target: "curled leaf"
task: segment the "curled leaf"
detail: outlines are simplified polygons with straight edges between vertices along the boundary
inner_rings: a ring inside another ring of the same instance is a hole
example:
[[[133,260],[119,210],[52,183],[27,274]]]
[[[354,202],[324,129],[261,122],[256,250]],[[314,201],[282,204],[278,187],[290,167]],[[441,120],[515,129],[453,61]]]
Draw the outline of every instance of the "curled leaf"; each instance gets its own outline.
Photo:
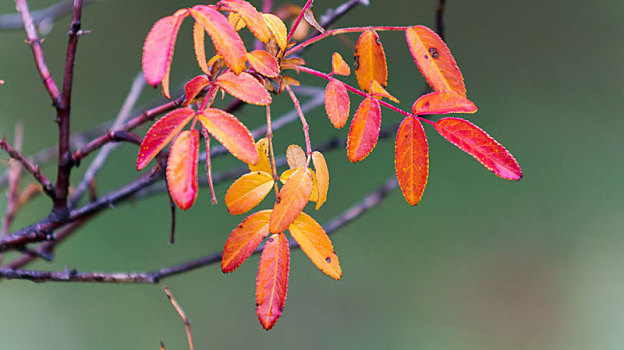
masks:
[[[393,96],[388,93],[375,79],[371,83],[371,94],[376,97],[385,97],[396,103],[399,103],[399,100]]]
[[[264,329],[268,330],[272,328],[280,317],[284,307],[287,293],[290,258],[288,242],[284,234],[273,234],[268,238],[264,249],[261,255],[256,282],[256,312],[260,322]]]
[[[260,105],[266,105],[271,103],[271,97],[262,84],[249,73],[243,72],[237,75],[231,72],[227,72],[222,74],[216,79],[215,84],[233,96],[245,102]]]
[[[210,85],[210,80],[204,75],[199,75],[186,83],[184,88],[186,97],[185,104],[187,105],[193,101],[206,86]]]
[[[313,27],[322,34],[323,33],[325,33],[325,29],[321,26],[315,18],[314,14],[311,8],[307,8],[304,13],[304,17],[305,21]]]
[[[193,35],[194,49],[197,61],[200,68],[205,74],[210,75],[209,65],[206,60],[205,47],[205,31],[203,27],[199,22],[195,22],[193,29]]]
[[[346,76],[350,75],[351,71],[349,66],[344,60],[340,54],[336,52],[334,52],[332,56],[332,73],[335,74]]]
[[[418,119],[414,117],[406,117],[401,124],[398,130],[395,143],[395,168],[398,181],[402,192],[407,202],[414,206],[419,202],[424,192],[427,182],[429,166],[428,145],[427,139],[422,125]]]
[[[272,210],[263,210],[250,215],[241,222],[230,234],[225,244],[222,256],[221,267],[224,273],[232,272],[236,269],[253,253],[256,248],[268,234],[268,221]]]
[[[227,65],[234,73],[239,74],[246,68],[246,50],[241,38],[223,15],[211,6],[205,5],[197,5],[190,9],[193,18],[199,23],[210,36],[214,44],[216,50],[223,59]]]
[[[235,12],[242,18],[249,29],[260,41],[265,43],[269,41],[272,33],[264,21],[262,15],[249,2],[242,0],[222,0],[221,3],[226,5],[229,8]]]
[[[207,108],[202,111],[198,118],[200,122],[209,133],[213,136],[233,155],[247,164],[257,164],[258,160],[258,156],[252,135],[246,127],[233,115],[219,109],[213,108]]]
[[[273,78],[277,77],[279,75],[280,71],[279,63],[277,61],[274,56],[263,50],[255,50],[247,54],[247,59],[251,67],[257,72],[266,77]]]
[[[305,206],[309,199],[313,188],[313,179],[311,171],[306,168],[298,168],[288,179],[280,191],[271,216],[269,229],[271,233],[279,233],[285,231],[288,227],[296,218]]]
[[[141,170],[175,137],[194,116],[195,112],[189,108],[179,108],[167,114],[155,123],[149,129],[141,144],[137,158],[136,169]]]
[[[147,36],[143,48],[142,65],[144,76],[149,85],[155,86],[162,82],[169,69],[172,61],[177,35],[182,22],[189,13],[185,10],[179,10],[173,15],[162,18],[154,24]]]
[[[256,142],[256,148],[258,155],[258,163],[255,165],[249,165],[250,172],[258,171],[262,171],[268,173],[272,172],[271,166],[268,154],[269,149],[268,138],[262,138]]]
[[[381,108],[378,100],[370,97],[362,101],[352,120],[347,140],[347,156],[350,161],[355,163],[364,159],[374,148],[378,139],[380,129],[381,117]]]
[[[198,188],[197,170],[199,151],[199,134],[197,130],[185,130],[180,133],[173,143],[171,147],[167,163],[167,169],[166,174],[168,190],[173,200],[178,207],[183,210],[189,209],[193,204],[197,196]]]
[[[292,169],[303,167],[306,165],[307,159],[305,152],[301,147],[295,144],[293,144],[288,146],[286,153],[286,157],[288,165]]]
[[[325,109],[329,119],[335,128],[342,128],[345,124],[349,115],[350,101],[346,87],[342,82],[332,79],[328,84],[325,91]]]
[[[268,173],[260,171],[245,174],[236,180],[229,188],[225,196],[225,202],[229,212],[233,215],[242,214],[252,209],[260,203],[266,196],[270,192],[274,182],[272,176]]]
[[[388,73],[385,53],[378,35],[374,30],[367,30],[362,33],[359,38],[356,47],[354,55],[355,59],[355,71],[358,83],[362,90],[369,92],[372,81],[375,80],[384,87],[387,86]]]
[[[417,115],[434,114],[463,113],[475,113],[478,108],[474,103],[458,93],[451,91],[435,91],[422,96],[413,104],[412,113]]]
[[[444,138],[475,158],[489,170],[501,178],[512,180],[518,180],[522,178],[522,172],[520,166],[511,154],[500,144],[481,129],[466,120],[448,117],[440,120],[434,125],[436,129]]]
[[[453,91],[465,97],[466,91],[462,75],[449,49],[442,39],[432,30],[424,26],[419,25],[406,29],[406,39],[411,53],[418,68],[434,91]]]
[[[304,252],[315,265],[323,272],[329,276],[337,280],[341,278],[342,273],[338,258],[334,251],[331,241],[321,225],[317,223],[314,219],[307,214],[302,212],[289,227],[289,231]]]
[[[312,155],[312,159],[316,172],[316,182],[318,194],[318,198],[316,202],[316,211],[320,208],[324,202],[326,202],[329,184],[329,174],[327,164],[323,155],[319,152],[315,151]]]
[[[279,49],[285,50],[287,46],[287,30],[286,26],[280,18],[272,14],[261,13],[266,24],[273,35],[275,39],[277,44],[281,48]]]

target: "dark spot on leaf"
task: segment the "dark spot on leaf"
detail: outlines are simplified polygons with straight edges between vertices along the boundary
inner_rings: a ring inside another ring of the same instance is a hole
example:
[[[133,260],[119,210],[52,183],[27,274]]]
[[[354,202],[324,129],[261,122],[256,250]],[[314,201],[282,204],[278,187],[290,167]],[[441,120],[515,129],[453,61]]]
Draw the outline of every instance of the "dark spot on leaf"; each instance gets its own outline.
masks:
[[[281,201],[281,196],[277,196],[276,200],[276,204],[277,202],[279,204]]]
[[[267,236],[265,233],[262,237],[262,239],[265,239]]]
[[[424,55],[424,59],[429,59],[429,56],[428,55]]]
[[[242,223],[241,225],[240,223],[238,226],[239,229],[242,229],[243,227]]]
[[[268,239],[268,242],[273,242],[274,239],[272,237]]]
[[[356,55],[354,57],[354,62],[355,70],[358,70],[359,68],[359,57],[360,56]]]
[[[261,172],[259,171],[256,173],[259,175],[261,175]]]
[[[437,59],[439,56],[438,52],[436,48],[433,47],[429,49],[429,52],[434,59]]]
[[[328,263],[331,263],[331,258],[330,257],[326,257],[325,261]]]
[[[378,36],[375,40],[377,44],[381,45],[381,42],[379,37]]]
[[[259,307],[259,303],[257,303],[255,305],[257,309]]]
[[[429,107],[430,103],[431,102],[426,102],[424,105],[424,107]]]

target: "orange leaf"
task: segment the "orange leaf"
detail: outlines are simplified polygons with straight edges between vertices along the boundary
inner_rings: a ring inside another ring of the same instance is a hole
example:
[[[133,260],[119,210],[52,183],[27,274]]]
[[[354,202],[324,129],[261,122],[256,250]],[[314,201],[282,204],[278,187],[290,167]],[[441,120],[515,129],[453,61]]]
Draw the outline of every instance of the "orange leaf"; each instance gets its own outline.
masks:
[[[355,71],[358,83],[361,89],[368,92],[372,81],[377,80],[382,86],[386,87],[388,76],[386,58],[380,39],[376,32],[372,30],[367,30],[361,34],[356,45],[355,54],[354,52],[356,70]]]
[[[428,142],[422,125],[418,119],[414,117],[406,117],[401,124],[398,130],[395,143],[395,168],[398,181],[403,194],[408,203],[414,206],[419,202],[424,192],[427,182],[429,165],[428,148]]]
[[[511,180],[519,180],[522,176],[522,172],[519,165],[512,155],[500,144],[481,129],[466,120],[448,117],[440,120],[434,125],[436,129],[444,138],[475,158],[489,170],[500,177]]]
[[[258,155],[258,163],[255,165],[249,165],[250,172],[258,171],[262,171],[268,173],[272,173],[270,161],[268,155],[268,146],[269,146],[267,138],[262,138],[256,142],[256,148]]]
[[[215,84],[233,96],[245,102],[260,105],[266,105],[271,103],[271,97],[262,84],[249,73],[243,72],[238,75],[231,72],[227,72],[222,74],[216,79]]]
[[[267,52],[263,50],[255,50],[247,54],[247,59],[251,67],[257,72],[265,76],[270,78],[274,78],[278,76],[280,72],[279,64],[275,58]]]
[[[342,128],[345,124],[348,118],[349,114],[350,102],[347,90],[343,83],[337,80],[330,80],[325,91],[325,109],[329,119],[335,128]]]
[[[221,3],[225,4],[229,8],[240,15],[250,30],[261,42],[266,43],[271,39],[271,32],[264,21],[262,16],[256,9],[256,8],[246,1],[242,0],[222,0]]]
[[[212,135],[233,155],[247,164],[257,164],[258,160],[258,156],[252,135],[246,127],[233,115],[219,109],[213,108],[207,108],[202,111],[198,118],[201,123],[208,132]]]
[[[271,32],[275,38],[276,42],[280,49],[285,50],[287,46],[287,29],[285,25],[282,20],[278,17],[272,14],[262,13],[263,18],[266,24]]]
[[[293,144],[288,146],[286,153],[286,159],[289,166],[292,169],[303,167],[306,165],[307,159],[305,152],[301,147],[295,144]]]
[[[475,113],[478,109],[474,103],[466,98],[455,92],[451,91],[437,91],[423,95],[413,104],[412,113],[417,115],[432,114],[465,113]]]
[[[225,17],[211,6],[203,5],[196,5],[191,9],[191,13],[195,20],[201,24],[204,29],[210,36],[214,44],[216,50],[231,70],[237,74],[241,73],[246,67],[246,52],[245,47],[238,33],[234,30]]]
[[[255,172],[249,173],[243,175],[234,182],[229,188],[225,196],[225,202],[229,212],[233,215],[242,214],[252,209],[260,203],[271,190],[274,184],[272,176],[269,173],[259,171]]]
[[[318,189],[316,176],[314,171],[310,170],[312,174],[313,182],[313,186],[311,194],[308,200],[313,202],[317,202],[319,193],[318,194]],[[280,181],[285,184],[288,179],[294,172],[298,170],[298,168],[294,168],[286,170],[280,175]]]
[[[204,75],[199,75],[191,80],[185,84],[185,93],[186,97],[185,104],[190,104],[194,98],[207,86],[210,85],[210,80]]]
[[[385,97],[396,103],[399,103],[399,100],[393,96],[388,93],[375,79],[371,83],[371,94],[376,97]]]
[[[264,329],[268,330],[272,328],[280,317],[284,307],[287,293],[290,258],[288,242],[284,234],[273,234],[268,239],[261,256],[259,266],[256,283],[256,312],[261,323]]]
[[[142,66],[144,75],[147,82],[154,87],[162,81],[170,67],[174,51],[175,44],[177,36],[181,23],[188,14],[187,10],[179,10],[173,15],[162,18],[154,24],[147,36],[143,47]]]
[[[231,233],[226,241],[222,256],[221,267],[224,273],[232,272],[236,269],[253,253],[256,248],[268,234],[268,221],[272,210],[263,210],[250,215],[241,222]]]
[[[210,75],[210,70],[206,60],[205,49],[205,32],[203,26],[199,22],[195,22],[193,29],[193,35],[194,49],[197,61],[200,68],[205,74]]]
[[[453,91],[465,97],[466,91],[462,75],[448,47],[438,35],[430,29],[424,26],[414,26],[406,30],[406,36],[409,49],[420,71],[434,91]]]
[[[381,111],[379,101],[370,97],[363,100],[355,114],[352,121],[347,140],[347,155],[349,160],[354,163],[362,160],[374,149],[379,135],[381,119]]]
[[[292,236],[297,242],[301,248],[313,263],[323,272],[329,276],[337,280],[341,278],[342,273],[338,258],[334,251],[333,246],[328,236],[321,225],[317,223],[314,219],[307,214],[302,212],[288,228]]]
[[[197,196],[198,188],[197,170],[199,151],[199,134],[197,130],[185,130],[178,135],[171,146],[167,164],[167,169],[166,174],[168,190],[173,200],[178,207],[183,210],[189,209],[193,204]]]
[[[158,154],[193,117],[195,113],[191,108],[180,108],[169,113],[163,117],[151,126],[141,144],[138,155],[136,166],[137,170],[141,170]]]
[[[280,191],[270,219],[270,233],[279,233],[285,231],[288,227],[295,219],[305,206],[309,199],[313,188],[313,179],[311,171],[306,168],[299,168],[290,176]]]
[[[327,164],[323,155],[319,152],[315,151],[312,155],[312,159],[316,173],[316,181],[318,194],[318,198],[316,202],[316,211],[320,208],[324,202],[326,202],[329,184],[329,174]]]
[[[339,53],[335,52],[334,52],[332,56],[332,73],[340,75],[347,76],[351,74],[350,68]]]

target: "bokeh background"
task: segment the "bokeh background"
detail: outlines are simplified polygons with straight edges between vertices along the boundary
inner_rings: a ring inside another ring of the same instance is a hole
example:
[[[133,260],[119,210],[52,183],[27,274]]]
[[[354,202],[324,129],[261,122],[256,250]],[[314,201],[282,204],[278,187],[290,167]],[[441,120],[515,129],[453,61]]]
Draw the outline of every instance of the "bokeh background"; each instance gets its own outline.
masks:
[[[320,273],[299,250],[292,253],[290,287],[284,315],[270,333],[261,329],[254,312],[254,286],[258,257],[252,257],[237,272],[224,276],[217,264],[165,281],[189,316],[198,349],[624,349],[624,190],[623,137],[624,88],[623,1],[447,1],[447,41],[464,74],[469,96],[481,109],[469,118],[505,145],[521,163],[525,176],[519,183],[499,179],[427,127],[431,151],[430,179],[422,202],[413,209],[396,190],[384,203],[332,237],[345,274],[338,283]],[[157,349],[162,339],[169,349],[187,349],[183,325],[158,285],[39,284],[23,281],[1,281],[0,286],[0,349]],[[177,243],[168,245],[169,209],[166,195],[124,204],[96,218],[58,249],[54,263],[38,262],[29,268],[59,270],[66,266],[81,271],[143,271],[177,263],[221,250],[229,231],[243,218],[229,216],[223,204],[211,206],[208,190],[202,187],[196,206],[178,216]],[[142,43],[150,26],[158,19],[193,1],[101,0],[84,8],[83,28],[93,31],[79,41],[73,104],[72,131],[82,131],[115,117],[139,67]],[[54,114],[36,71],[23,31],[0,31],[0,78],[7,81],[0,89],[0,132],[12,141],[14,124],[20,120],[26,127],[24,153],[31,154],[56,142]],[[393,139],[385,139],[361,164],[349,164],[342,149],[327,154],[332,179],[328,203],[313,216],[324,223],[393,175]],[[434,25],[435,1],[371,1],[370,6],[356,8],[338,23],[342,25]],[[407,110],[425,84],[410,57],[402,33],[381,33],[389,63],[389,89]],[[138,177],[134,169],[135,146],[125,145],[117,150],[97,178],[100,194]],[[58,82],[61,78],[69,17],[62,17],[45,37],[44,47],[50,68]],[[174,60],[173,81],[178,84],[200,72],[193,59],[189,23],[184,24]],[[328,71],[332,50],[351,58],[354,34],[345,40],[332,38],[306,52],[307,63]],[[312,139],[318,143],[346,130],[334,131],[321,108],[308,114]],[[45,216],[51,205],[41,197],[20,213],[14,227],[22,227]],[[277,148],[283,150],[290,143],[304,143],[298,124],[277,132]],[[246,108],[236,114],[248,125],[258,125],[264,119],[260,108]],[[319,14],[341,2],[316,0],[315,12]],[[160,91],[147,89],[141,97],[141,105],[157,99]],[[276,115],[291,108],[287,98],[280,98],[274,107]],[[13,1],[0,1],[0,13],[16,12]],[[383,126],[400,120],[395,113],[383,111]],[[51,5],[55,0],[31,0],[31,10]],[[223,168],[239,164],[231,158],[217,160],[215,167]],[[221,202],[227,188],[224,184],[216,189]],[[1,154],[0,171],[6,168],[7,155]],[[0,195],[0,213],[5,209],[5,195]],[[51,166],[43,169],[54,178]],[[322,86],[322,81],[304,80]]]

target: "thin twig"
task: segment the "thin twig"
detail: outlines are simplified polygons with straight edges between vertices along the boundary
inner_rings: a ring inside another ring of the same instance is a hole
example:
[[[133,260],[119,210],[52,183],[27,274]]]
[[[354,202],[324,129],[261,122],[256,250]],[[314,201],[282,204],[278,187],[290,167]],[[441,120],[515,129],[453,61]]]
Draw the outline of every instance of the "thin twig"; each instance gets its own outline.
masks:
[[[306,4],[304,6],[299,14],[295,20],[291,29],[287,37],[287,42],[289,42],[297,28],[299,24],[303,18],[306,11],[308,9],[313,5],[314,0],[307,0]]]
[[[438,0],[438,2],[436,10],[436,26],[438,35],[444,40],[445,38],[445,17],[444,19],[445,11],[445,0]]]
[[[36,26],[40,26],[45,23],[52,23],[58,18],[63,16],[71,12],[73,7],[73,0],[64,0],[43,9],[37,10],[31,12],[33,22]],[[6,14],[4,15],[0,15],[0,31],[2,30],[23,29],[23,23],[19,15],[20,14]],[[92,2],[95,0],[84,0],[85,5]]]
[[[9,268],[0,268],[0,279],[21,279],[36,282],[79,282],[102,283],[142,283],[155,284],[167,278],[220,262],[222,254],[218,252],[191,261],[150,272],[108,273],[80,273],[75,270],[66,270],[58,272],[27,270],[16,270]],[[327,234],[331,235],[381,203],[391,191],[398,187],[398,183],[394,175],[386,180],[382,186],[373,191],[349,208],[328,222],[324,227]],[[262,253],[263,243],[255,249],[254,254]],[[289,240],[290,248],[297,248],[298,244],[293,240]]]
[[[175,299],[168,288],[165,284],[163,287],[166,294],[169,300],[183,321],[186,331],[189,344],[189,350],[194,350],[194,346],[192,334],[191,329],[191,325],[185,313],[179,304]]]
[[[4,150],[8,153],[10,157],[18,162],[23,166],[26,171],[32,175],[34,179],[38,181],[42,186],[44,191],[50,198],[54,198],[55,194],[55,190],[53,185],[50,182],[45,175],[42,174],[38,166],[32,163],[27,159],[22,156],[21,153],[16,150],[7,143],[5,139],[0,139],[0,148]]]
[[[305,139],[306,145],[306,153],[307,157],[306,168],[310,161],[312,154],[312,150],[310,138],[309,133],[309,126],[307,122],[303,112],[300,105],[299,101],[289,85],[286,85],[286,89],[293,103],[301,121]]]
[[[0,235],[5,235],[9,233],[11,225],[17,211],[19,195],[20,183],[22,168],[17,162],[11,161],[8,166],[9,174],[9,190],[7,193],[7,205],[5,215],[3,219]],[[17,123],[15,127],[15,149],[18,153],[21,152],[23,141],[23,133],[24,131],[22,123]]]

